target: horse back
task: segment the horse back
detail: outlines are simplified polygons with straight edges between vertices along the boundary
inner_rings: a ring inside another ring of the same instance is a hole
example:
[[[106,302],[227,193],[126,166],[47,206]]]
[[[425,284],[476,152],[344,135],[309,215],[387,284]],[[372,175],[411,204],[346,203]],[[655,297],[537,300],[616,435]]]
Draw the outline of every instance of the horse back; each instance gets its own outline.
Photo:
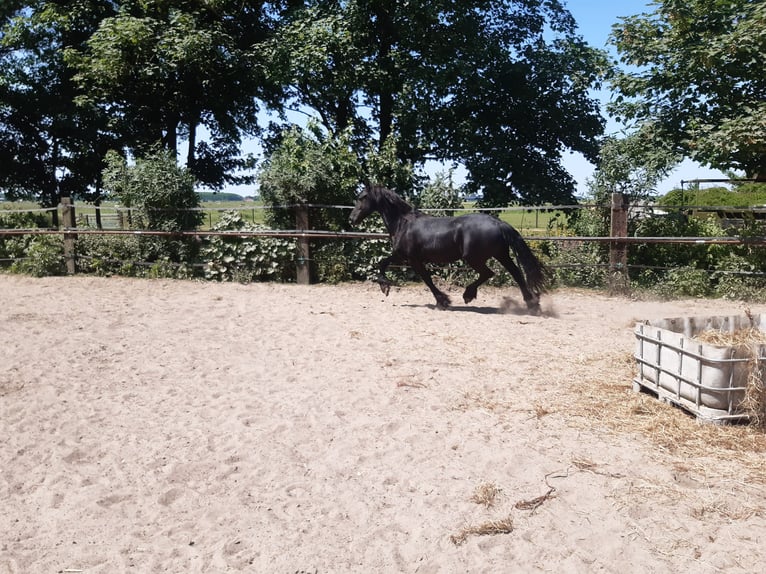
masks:
[[[503,222],[493,217],[483,214],[469,214],[456,217],[440,217],[420,216],[413,219],[397,243],[396,248],[405,257],[433,263],[448,263],[475,254],[492,253],[497,249],[508,248],[503,237],[502,226]]]

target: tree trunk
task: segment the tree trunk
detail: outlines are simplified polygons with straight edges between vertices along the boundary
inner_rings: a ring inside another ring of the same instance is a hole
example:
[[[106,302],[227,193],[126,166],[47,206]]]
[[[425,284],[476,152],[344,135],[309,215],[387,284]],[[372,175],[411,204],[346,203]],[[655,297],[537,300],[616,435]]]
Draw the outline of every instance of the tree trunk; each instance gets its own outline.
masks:
[[[190,122],[188,129],[188,144],[186,164],[186,168],[193,171],[196,158],[196,130],[198,125],[198,121],[193,124]]]
[[[178,137],[177,133],[178,121],[177,115],[173,114],[167,120],[165,128],[165,135],[163,138],[163,142],[166,149],[174,153],[177,153],[177,145]]]
[[[761,156],[758,160],[753,162],[751,165],[751,169],[746,169],[746,177],[750,179],[754,179],[760,182],[766,182],[766,156]]]
[[[56,172],[59,165],[59,147],[58,140],[54,139],[52,143],[51,164],[48,181],[46,188],[42,190],[41,203],[42,207],[58,207],[61,197],[58,180]],[[51,211],[52,219],[52,227],[59,227],[59,216],[58,209]]]
[[[95,214],[96,228],[100,230],[103,229],[101,209],[101,199],[99,196],[94,202],[95,210]]]
[[[379,68],[382,72],[383,81],[378,85],[379,97],[379,145],[381,149],[392,131],[394,99],[393,95],[398,87],[395,68],[391,60],[391,49],[395,42],[395,31],[389,12],[384,5],[386,3],[380,3],[376,12]]]

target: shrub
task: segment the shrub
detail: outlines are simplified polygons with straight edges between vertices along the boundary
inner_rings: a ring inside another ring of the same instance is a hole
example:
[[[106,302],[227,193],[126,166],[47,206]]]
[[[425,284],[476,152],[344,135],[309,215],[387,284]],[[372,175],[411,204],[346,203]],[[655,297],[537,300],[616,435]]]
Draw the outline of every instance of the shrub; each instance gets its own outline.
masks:
[[[378,276],[378,270],[381,259],[390,255],[391,251],[390,239],[345,239],[324,241],[313,248],[312,254],[315,264],[319,282],[336,283],[349,280],[375,280]],[[387,233],[379,215],[373,214],[360,223],[357,231],[372,233]],[[405,269],[397,267],[393,267],[388,270],[388,276],[393,280],[402,279],[406,276]]]
[[[438,211],[429,211],[429,215],[440,216],[452,215],[452,212],[462,208],[463,202],[459,190],[454,185],[450,174],[437,173],[433,181],[426,186],[420,194],[418,198],[419,207],[423,209],[436,210]]]
[[[710,275],[707,271],[688,266],[685,266],[669,270],[661,281],[656,285],[655,290],[660,294],[667,297],[704,297],[709,295],[713,292],[711,284]]]
[[[607,284],[607,274],[608,256],[605,256],[600,245],[596,244],[565,242],[550,242],[546,249],[551,261],[551,265],[555,273],[555,281],[561,285],[591,288],[601,288]]]
[[[27,229],[46,228],[50,226],[50,222],[47,215],[39,212],[35,212],[4,210],[0,210],[0,228],[9,229]],[[27,257],[29,248],[34,240],[34,236],[30,235],[26,236],[9,235],[7,236],[0,236],[0,259],[5,260],[10,260]]]
[[[11,249],[18,258],[10,267],[11,272],[29,274],[39,277],[54,275],[62,275],[66,273],[66,266],[64,257],[62,237],[55,235],[38,235],[15,238],[11,242]]]
[[[295,227],[295,216],[292,209],[283,207],[304,203],[334,205],[345,205],[353,196],[360,179],[358,158],[350,149],[347,135],[337,139],[327,138],[315,124],[311,123],[304,129],[293,126],[283,131],[279,141],[262,165],[258,176],[261,196],[265,204],[274,208],[267,212],[267,223],[275,228],[290,229]],[[310,225],[315,229],[340,230],[346,225],[346,213],[336,209],[313,209],[311,215]]]
[[[204,214],[196,209],[200,206],[200,199],[194,188],[195,180],[189,171],[177,165],[174,153],[159,150],[137,159],[135,165],[130,165],[115,152],[108,152],[106,159],[107,166],[103,172],[104,190],[118,199],[123,206],[131,208],[129,216],[132,228],[172,232],[196,230],[204,219]],[[199,245],[197,239],[157,237],[139,237],[139,260],[153,264],[152,275],[175,277],[189,275],[192,262],[197,259]],[[175,268],[176,272],[170,273],[170,268]]]
[[[50,216],[45,213],[39,212],[5,210],[0,210],[0,228],[11,229],[22,229],[47,228],[51,226]]]
[[[78,263],[80,270],[86,273],[92,273],[102,276],[109,276],[114,274],[128,276],[138,276],[142,274],[141,267],[135,262],[142,261],[139,237],[122,235],[88,235],[79,235],[76,243]]]
[[[141,277],[184,279],[194,277],[195,264],[198,260],[199,242],[198,238],[164,238],[147,236],[80,234],[76,243],[78,266],[79,270],[85,273],[92,273],[102,276],[119,275]]]
[[[193,277],[193,266],[189,263],[172,261],[167,257],[163,257],[153,262],[146,271],[145,276],[154,279],[161,278],[184,279],[189,279]]]
[[[246,238],[233,235],[232,237],[218,236],[211,237],[202,248],[201,255],[204,265],[204,273],[206,278],[211,280],[244,282],[273,280],[280,281],[294,280],[295,274],[294,266],[296,251],[296,242],[292,239],[265,237]],[[226,211],[215,225],[213,231],[249,232],[266,229],[264,227],[244,220],[237,211]]]
[[[136,227],[143,227],[154,230],[171,231],[195,230],[201,223],[204,216],[200,211],[192,211],[200,206],[200,199],[194,188],[195,180],[189,171],[177,165],[174,154],[166,151],[157,151],[142,158],[138,158],[135,165],[128,165],[126,161],[115,152],[109,152],[106,157],[107,166],[103,173],[103,182],[104,190],[115,197],[126,207],[133,208],[133,222]]]
[[[686,268],[708,269],[714,266],[714,260],[723,253],[721,246],[702,244],[645,243],[632,246],[629,250],[629,265],[671,269]],[[719,237],[725,235],[719,224],[714,220],[689,217],[679,214],[660,217],[653,217],[642,220],[635,230],[635,235],[642,237]]]
[[[716,263],[716,270],[713,277],[715,283],[714,292],[716,296],[729,299],[737,299],[750,300],[763,297],[766,292],[766,279],[759,274],[764,269],[745,257],[731,253]]]
[[[10,272],[29,274],[36,276],[59,275],[66,273],[62,237],[57,235],[11,235],[0,237],[0,259],[10,260]],[[25,229],[46,228],[51,227],[49,217],[45,214],[37,212],[13,211],[0,211],[0,228],[13,229]]]
[[[601,288],[607,284],[608,275],[609,247],[604,243],[566,242],[549,242],[543,247],[550,260],[550,264],[555,273],[555,281],[563,285],[591,288]],[[569,233],[575,236],[596,237],[609,235],[610,207],[602,205],[585,209],[574,209],[567,213],[567,226]]]
[[[674,189],[658,199],[658,204],[664,206],[725,206],[742,207],[766,204],[766,185],[757,183],[748,183],[735,186],[733,190],[723,187],[716,187],[704,189]]]

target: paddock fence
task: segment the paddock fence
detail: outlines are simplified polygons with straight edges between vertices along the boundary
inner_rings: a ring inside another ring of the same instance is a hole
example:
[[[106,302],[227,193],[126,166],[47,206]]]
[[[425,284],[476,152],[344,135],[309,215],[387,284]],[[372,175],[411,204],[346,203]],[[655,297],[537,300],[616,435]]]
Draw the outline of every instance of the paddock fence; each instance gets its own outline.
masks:
[[[312,229],[310,225],[312,210],[321,209],[351,210],[353,206],[312,204],[285,205],[276,208],[293,210],[296,228],[223,231],[202,228],[188,231],[166,231],[155,229],[131,229],[131,210],[127,208],[102,208],[98,218],[101,227],[96,227],[96,215],[89,213],[77,217],[75,205],[70,198],[63,197],[58,207],[30,209],[0,209],[0,214],[25,212],[51,215],[50,220],[59,224],[51,227],[0,228],[0,239],[17,236],[53,235],[62,237],[67,274],[78,273],[76,247],[77,237],[89,235],[119,235],[139,237],[195,238],[225,237],[244,238],[289,238],[297,240],[297,248],[295,260],[297,282],[303,284],[311,283],[312,242],[325,239],[344,240],[388,240],[388,234],[358,231],[337,231]],[[627,278],[629,246],[644,244],[697,245],[745,245],[757,247],[766,247],[766,236],[736,235],[715,237],[657,236],[628,236],[628,222],[631,217],[655,217],[665,215],[670,208],[647,205],[630,204],[625,196],[616,192],[611,198],[610,219],[610,234],[606,236],[577,236],[568,234],[563,228],[551,224],[549,213],[588,209],[604,209],[603,205],[582,204],[566,205],[522,206],[499,208],[466,208],[458,212],[521,212],[529,215],[528,226],[516,225],[526,241],[553,242],[560,245],[580,243],[607,244],[609,253],[607,268],[612,280],[618,283]],[[701,212],[714,215],[727,222],[727,226],[735,227],[746,218],[761,220],[766,218],[766,207],[736,208],[729,206],[683,206],[680,210],[686,213]],[[208,226],[212,227],[213,213],[227,211],[249,212],[252,221],[257,221],[256,211],[275,208],[261,206],[230,208],[197,208],[193,211],[205,212]],[[766,277],[766,273],[758,271],[740,271],[742,275],[754,275]],[[538,227],[541,220],[547,223],[545,228]],[[10,263],[12,259],[0,259],[0,263]],[[667,269],[662,267],[642,266],[648,268]]]

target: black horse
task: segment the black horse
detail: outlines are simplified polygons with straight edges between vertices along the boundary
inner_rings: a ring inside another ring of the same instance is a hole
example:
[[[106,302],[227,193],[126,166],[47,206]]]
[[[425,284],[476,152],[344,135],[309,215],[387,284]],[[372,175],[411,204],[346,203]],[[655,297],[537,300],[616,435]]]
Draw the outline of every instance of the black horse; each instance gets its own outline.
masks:
[[[392,255],[381,260],[377,282],[387,296],[391,285],[385,273],[391,263],[408,263],[419,275],[435,296],[438,308],[446,308],[450,303],[449,297],[435,286],[425,263],[445,264],[462,259],[479,273],[479,278],[466,287],[463,297],[466,304],[475,299],[478,287],[495,275],[487,265],[487,260],[494,257],[506,268],[518,285],[529,310],[540,311],[540,295],[546,291],[547,270],[530,249],[516,229],[501,220],[486,214],[469,214],[456,217],[433,217],[418,211],[394,192],[382,186],[368,186],[358,197],[349,219],[351,225],[356,225],[374,211],[380,213],[390,236],[393,248]],[[509,248],[513,250],[523,271],[516,265],[510,255]]]

